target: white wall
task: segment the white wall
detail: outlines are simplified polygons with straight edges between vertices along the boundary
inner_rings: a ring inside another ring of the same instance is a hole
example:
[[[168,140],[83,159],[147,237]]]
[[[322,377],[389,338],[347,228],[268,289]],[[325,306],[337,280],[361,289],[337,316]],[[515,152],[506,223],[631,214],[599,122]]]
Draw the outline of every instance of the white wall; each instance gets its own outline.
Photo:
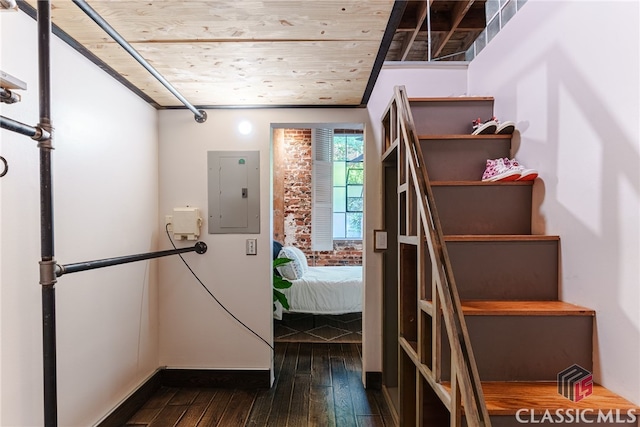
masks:
[[[206,255],[188,254],[187,259],[201,279],[228,309],[269,342],[272,338],[270,273],[271,235],[270,215],[272,199],[270,186],[271,138],[271,125],[285,123],[289,125],[317,123],[364,123],[366,140],[365,165],[365,282],[363,334],[363,371],[380,371],[382,366],[381,355],[381,256],[371,248],[372,230],[381,226],[380,133],[380,118],[392,95],[394,84],[406,84],[411,96],[446,96],[463,94],[466,90],[466,66],[431,66],[428,77],[415,78],[416,72],[424,72],[424,67],[411,70],[383,70],[366,109],[252,109],[210,110],[207,122],[198,125],[189,111],[160,111],[160,220],[171,213],[173,208],[188,205],[201,208],[205,219],[202,239],[209,247]],[[263,342],[239,325],[210,298],[179,260],[166,258],[160,261],[160,364],[164,366],[225,369],[268,369],[271,365],[270,349]],[[207,204],[207,153],[211,150],[259,150],[261,160],[261,231],[259,235],[210,235],[206,226]],[[258,256],[244,256],[246,238],[258,238]],[[243,118],[252,122],[254,131],[245,137],[237,132],[237,125]],[[171,246],[164,235],[159,242],[164,249]],[[179,242],[182,247],[193,243]]]
[[[286,123],[294,127],[298,124],[323,123],[365,123],[365,140],[373,140],[365,109],[216,109],[208,111],[208,120],[202,124],[196,123],[191,112],[184,110],[165,110],[159,112],[160,126],[160,203],[159,216],[164,222],[164,216],[171,214],[174,207],[194,206],[201,209],[204,217],[201,240],[209,246],[205,255],[186,254],[185,258],[206,286],[231,312],[267,341],[272,342],[271,243],[272,239],[271,150],[272,124]],[[237,323],[212,300],[177,257],[160,260],[160,365],[172,367],[226,369],[270,369],[272,361],[269,347]],[[229,151],[260,151],[260,234],[209,234],[206,219],[208,212],[207,181],[207,152],[216,150]],[[256,256],[245,256],[245,242],[247,238],[257,238],[258,248]],[[253,132],[246,136],[240,135],[236,127],[244,118],[253,124]],[[164,233],[159,241],[162,248],[171,247]],[[365,294],[369,293],[369,280],[366,276]],[[369,240],[365,242],[367,253],[371,253]],[[177,245],[186,246],[193,244],[182,241]],[[371,228],[367,222],[365,229]],[[365,341],[369,334],[365,331]]]
[[[63,264],[145,252],[156,249],[157,231],[157,115],[156,111],[56,37],[52,37],[52,117],[54,128],[53,174],[56,260]],[[155,262],[141,262],[60,277],[57,284],[57,308],[58,418],[60,426],[86,426],[94,424],[157,369],[157,290]],[[1,130],[1,153],[10,163],[9,173],[0,180],[0,244],[1,334],[1,426],[35,426],[43,424],[41,310],[38,262],[40,258],[38,144],[24,136]],[[22,12],[2,12],[0,68],[28,83],[28,90],[21,92],[23,100],[18,104],[1,104],[1,114],[34,126],[39,120],[38,102],[37,32],[35,21]]]
[[[535,185],[540,208],[535,223],[537,232],[560,235],[562,247],[562,299],[595,309],[597,313],[594,355],[596,380],[636,403],[640,403],[640,228],[639,50],[639,5],[637,1],[542,1],[530,0],[471,63],[469,69],[469,91],[477,94],[495,96],[495,111],[500,119],[517,121],[519,130],[517,156],[521,162],[540,171],[541,182]]]

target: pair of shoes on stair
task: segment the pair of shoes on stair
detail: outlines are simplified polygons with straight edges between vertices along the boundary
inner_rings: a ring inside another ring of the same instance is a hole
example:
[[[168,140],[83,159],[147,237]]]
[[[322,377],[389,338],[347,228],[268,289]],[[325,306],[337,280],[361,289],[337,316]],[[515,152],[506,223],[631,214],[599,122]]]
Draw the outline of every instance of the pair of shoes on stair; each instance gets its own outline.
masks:
[[[486,163],[486,168],[482,177],[482,182],[513,181],[530,181],[535,179],[538,175],[538,171],[534,169],[530,169],[526,168],[515,159],[501,158],[496,159],[488,159]]]
[[[483,123],[480,118],[476,119],[472,123],[473,130],[471,135],[503,134],[513,134],[515,127],[515,123],[512,121],[507,121],[500,123],[498,119],[494,116],[489,120]]]

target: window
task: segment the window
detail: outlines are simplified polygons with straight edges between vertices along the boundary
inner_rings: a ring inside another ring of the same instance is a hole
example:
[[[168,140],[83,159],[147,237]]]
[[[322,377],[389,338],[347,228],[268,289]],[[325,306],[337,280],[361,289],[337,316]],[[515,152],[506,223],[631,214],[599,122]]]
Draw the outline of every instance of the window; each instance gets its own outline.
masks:
[[[363,236],[363,194],[364,178],[363,159],[364,145],[362,130],[350,130],[312,129],[313,170],[312,177],[312,211],[311,244],[312,250],[322,251],[333,250],[333,240],[361,240]]]
[[[362,239],[364,170],[363,165],[363,136],[362,131],[348,130],[335,130],[333,137],[333,195],[332,199],[333,225],[333,239]]]

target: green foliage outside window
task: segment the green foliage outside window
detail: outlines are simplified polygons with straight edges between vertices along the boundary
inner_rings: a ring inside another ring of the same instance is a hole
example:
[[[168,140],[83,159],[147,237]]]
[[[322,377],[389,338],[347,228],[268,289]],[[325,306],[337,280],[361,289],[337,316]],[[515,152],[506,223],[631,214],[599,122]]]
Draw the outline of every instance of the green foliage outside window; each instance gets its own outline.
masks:
[[[335,130],[333,144],[333,222],[334,226],[333,233],[334,239],[362,239],[363,199],[364,172],[363,163],[363,155],[364,149],[362,132],[356,133],[343,133]]]

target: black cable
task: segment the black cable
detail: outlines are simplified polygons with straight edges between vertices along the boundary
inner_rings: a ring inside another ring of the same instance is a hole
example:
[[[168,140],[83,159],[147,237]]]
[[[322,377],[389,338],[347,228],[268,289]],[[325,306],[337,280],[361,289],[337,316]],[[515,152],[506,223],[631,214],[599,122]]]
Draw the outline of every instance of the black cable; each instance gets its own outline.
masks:
[[[214,295],[201,280],[192,269],[183,257],[182,254],[177,254],[191,273],[205,290],[223,310],[227,313],[241,325],[250,332],[257,337],[262,341],[273,351],[275,351],[274,346],[273,346],[252,329],[244,323],[237,317],[226,308]],[[169,222],[165,226],[165,230],[167,234],[169,240],[174,249],[177,249],[170,235],[169,230]]]

